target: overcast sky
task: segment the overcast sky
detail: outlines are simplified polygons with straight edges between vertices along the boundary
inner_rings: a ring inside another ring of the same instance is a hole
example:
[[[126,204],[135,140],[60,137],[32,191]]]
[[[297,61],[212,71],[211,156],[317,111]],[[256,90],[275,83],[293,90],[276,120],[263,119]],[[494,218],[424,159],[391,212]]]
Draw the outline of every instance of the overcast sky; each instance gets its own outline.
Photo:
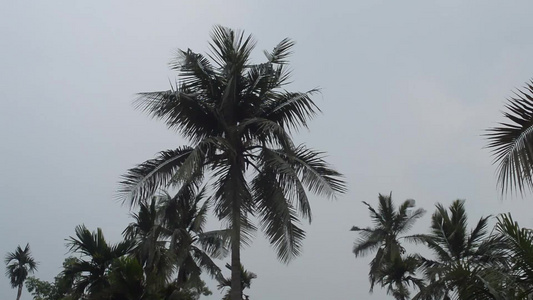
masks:
[[[325,299],[385,299],[385,293],[379,289],[368,295],[368,263],[371,258],[355,259],[351,251],[356,234],[349,231],[352,225],[370,225],[368,213],[361,201],[376,203],[378,194],[392,192],[397,203],[411,197],[429,212],[411,232],[425,233],[436,202],[448,205],[456,198],[465,199],[471,225],[483,215],[510,211],[522,226],[533,227],[533,196],[499,198],[491,157],[482,133],[502,119],[501,111],[507,98],[533,76],[533,43],[531,39],[533,1],[354,1],[21,1],[5,0],[0,2],[0,214],[0,255],[30,243],[34,257],[40,262],[37,278],[53,280],[66,256],[65,239],[74,234],[75,225],[85,224],[92,230],[101,227],[109,241],[117,242],[124,227],[130,222],[127,208],[114,201],[120,175],[134,165],[154,156],[157,152],[182,145],[186,142],[159,122],[134,109],[132,102],[138,92],[168,89],[177,76],[167,67],[177,48],[206,52],[211,26],[218,24],[251,32],[259,42],[253,59],[260,63],[262,50],[270,49],[287,36],[297,42],[291,62],[294,82],[289,89],[303,91],[320,86],[323,94],[314,98],[324,112],[311,123],[310,129],[294,136],[296,141],[329,153],[329,161],[346,176],[350,192],[334,201],[313,197],[314,222],[307,229],[303,255],[288,265],[281,264],[259,232],[252,246],[243,250],[243,264],[258,275],[249,292],[252,300]],[[16,292],[5,278],[0,280],[0,299],[14,299]],[[212,300],[222,297],[211,280]],[[24,290],[22,300],[32,297]]]

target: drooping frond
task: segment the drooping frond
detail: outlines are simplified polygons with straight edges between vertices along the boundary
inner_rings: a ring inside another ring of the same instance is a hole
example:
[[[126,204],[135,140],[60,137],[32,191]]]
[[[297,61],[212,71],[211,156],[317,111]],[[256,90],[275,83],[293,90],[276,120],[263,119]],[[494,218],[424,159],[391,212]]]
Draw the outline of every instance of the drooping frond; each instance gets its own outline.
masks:
[[[252,183],[254,192],[256,198],[255,202],[260,201],[283,201],[291,203],[296,203],[297,210],[301,213],[302,217],[308,219],[310,223],[312,219],[311,209],[304,185],[299,177],[302,177],[294,166],[293,162],[287,159],[286,155],[280,155],[280,153],[287,153],[283,151],[276,151],[263,147],[260,152],[259,159],[260,164],[258,174],[254,179]],[[271,196],[273,200],[268,200]],[[274,186],[273,190],[269,189]],[[276,188],[280,189],[277,192]]]
[[[305,145],[301,145],[296,147],[293,152],[278,151],[278,154],[292,164],[294,168],[301,178],[302,182],[312,193],[332,198],[336,197],[337,194],[342,194],[347,190],[341,174],[333,169],[324,159],[324,153],[315,151],[304,146]]]
[[[191,247],[192,254],[198,266],[207,271],[209,275],[213,277],[214,278],[220,273],[220,269],[207,253],[203,251],[195,246]]]
[[[143,163],[131,169],[122,177],[123,179],[120,183],[118,198],[124,202],[129,202],[132,206],[151,197],[160,188],[165,187],[176,172],[187,159],[194,149],[189,147],[181,147],[174,150],[161,151],[158,156]]]
[[[296,211],[286,196],[286,192],[282,187],[281,182],[278,181],[275,174],[270,170],[259,173],[253,181],[253,192],[259,215],[262,229],[272,245],[276,250],[279,258],[282,262],[287,263],[301,253],[302,243],[305,236],[304,230],[300,228]],[[304,211],[310,218],[310,210],[304,207]]]
[[[499,126],[489,129],[486,135],[489,141],[488,148],[491,148],[494,158],[494,162],[498,164],[497,175],[498,173],[498,183],[503,193],[516,188],[522,194],[526,188],[533,188],[533,182],[532,178],[533,170],[533,81],[530,81],[523,90],[518,90],[512,98],[508,100],[506,107],[508,111],[504,112],[504,116],[507,120],[499,124]]]

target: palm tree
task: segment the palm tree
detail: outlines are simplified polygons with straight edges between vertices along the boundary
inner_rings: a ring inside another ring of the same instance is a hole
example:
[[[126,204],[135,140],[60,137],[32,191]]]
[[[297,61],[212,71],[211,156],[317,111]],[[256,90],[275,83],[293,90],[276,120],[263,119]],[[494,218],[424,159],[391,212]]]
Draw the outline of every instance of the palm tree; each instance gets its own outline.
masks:
[[[86,294],[91,299],[105,299],[110,287],[109,279],[107,276],[113,261],[130,253],[133,246],[133,242],[129,240],[123,241],[113,245],[108,244],[100,228],[95,232],[90,232],[83,224],[75,228],[76,237],[71,237],[67,240],[71,252],[76,252],[81,254],[81,259],[77,259],[66,266],[63,273],[66,278],[78,278],[74,285],[74,293],[79,296]]]
[[[417,271],[421,264],[420,258],[416,255],[403,255],[396,255],[387,260],[383,261],[381,266],[377,269],[376,280],[382,287],[387,287],[387,294],[391,294],[396,300],[405,300],[410,299],[410,291],[409,287],[412,286],[420,289],[424,288],[424,283],[422,279],[415,277]]]
[[[369,203],[363,202],[367,207],[370,212],[371,219],[374,224],[373,228],[368,227],[364,228],[353,226],[351,231],[359,232],[360,236],[356,241],[353,248],[353,252],[356,257],[365,255],[369,253],[377,250],[376,255],[370,264],[369,280],[371,284],[370,289],[371,293],[376,282],[381,282],[384,271],[381,268],[387,263],[392,263],[395,259],[398,262],[403,261],[402,255],[405,251],[399,241],[400,235],[407,232],[413,225],[415,221],[424,215],[425,209],[410,210],[415,206],[415,201],[411,199],[405,201],[399,206],[397,212],[392,200],[392,193],[388,196],[378,194],[379,205],[377,210],[373,208]]]
[[[309,97],[318,90],[303,92],[288,92],[282,88],[288,83],[287,59],[294,44],[290,39],[284,39],[270,52],[265,52],[268,61],[261,64],[250,64],[249,59],[255,43],[252,37],[218,25],[213,30],[210,55],[206,56],[189,50],[180,52],[171,67],[178,71],[181,81],[168,91],[141,93],[137,106],[157,118],[163,120],[169,128],[178,131],[191,142],[192,146],[187,146],[161,152],[156,158],[149,160],[128,171],[123,180],[121,190],[123,199],[133,204],[138,203],[154,194],[159,188],[202,181],[207,170],[212,179],[214,208],[216,215],[227,223],[231,230],[232,300],[241,300],[240,273],[240,248],[255,228],[249,218],[252,214],[259,217],[261,226],[277,251],[280,260],[287,262],[300,253],[305,232],[298,225],[299,216],[311,221],[311,210],[306,191],[330,197],[345,191],[345,186],[339,173],[329,167],[323,158],[324,154],[302,146],[294,146],[290,133],[300,127],[307,127],[307,121],[320,110]]]
[[[135,222],[131,223],[124,232],[126,237],[137,241],[134,252],[144,266],[147,277],[151,278],[163,275],[166,283],[172,273],[177,270],[176,286],[180,288],[190,281],[201,284],[200,273],[204,270],[214,277],[218,275],[220,270],[211,258],[223,258],[227,252],[227,230],[221,230],[205,232],[204,229],[208,211],[209,202],[205,200],[205,190],[192,185],[183,187],[173,196],[165,192],[153,198],[150,204],[141,203],[139,214],[134,214]]]
[[[506,107],[508,111],[504,113],[504,117],[508,120],[499,124],[499,126],[489,129],[487,135],[489,142],[488,147],[492,149],[495,161],[498,165],[498,183],[501,188],[503,193],[516,187],[522,194],[527,187],[533,188],[533,180],[532,176],[533,172],[533,80],[526,84],[524,90],[519,90],[515,92],[515,96],[509,99]]]
[[[158,289],[167,284],[172,274],[175,270],[175,258],[168,248],[168,242],[164,234],[164,229],[161,224],[160,215],[157,208],[157,197],[154,197],[150,203],[140,203],[139,212],[132,214],[134,222],[130,223],[123,233],[126,240],[131,240],[135,241],[132,251],[132,255],[137,259],[141,266],[148,285],[151,288]]]
[[[251,283],[253,279],[257,278],[256,274],[247,270],[241,265],[240,267],[241,277],[241,287],[242,291],[241,292],[243,296],[242,300],[248,300],[250,296],[243,294],[244,289],[251,288]],[[217,280],[219,283],[217,287],[218,289],[222,289],[229,288],[228,292],[225,295],[222,300],[230,300],[231,294],[231,278],[225,278],[220,274]],[[231,265],[226,264],[226,268],[231,271]]]
[[[449,211],[441,204],[437,204],[437,209],[432,216],[431,234],[411,235],[408,239],[426,244],[435,255],[435,260],[420,257],[423,263],[422,268],[429,284],[417,294],[414,299],[434,299],[438,298],[449,299],[454,294],[459,295],[463,300],[466,286],[484,284],[478,280],[477,273],[481,270],[493,267],[494,265],[507,263],[503,253],[504,245],[499,237],[489,236],[487,230],[488,217],[482,217],[472,231],[468,232],[467,225],[468,218],[464,206],[464,200],[456,200],[450,206]]]
[[[5,258],[6,270],[6,276],[9,277],[12,288],[17,288],[17,300],[19,300],[21,296],[23,286],[26,279],[29,273],[34,273],[37,269],[37,263],[31,255],[29,244],[27,244],[24,250],[19,246],[16,248],[15,252],[11,252],[6,254]]]
[[[170,251],[176,256],[178,268],[177,279],[177,284],[180,285],[184,284],[188,281],[201,282],[200,275],[203,270],[207,271],[212,277],[216,277],[220,272],[220,268],[213,262],[212,258],[224,258],[227,254],[229,230],[204,231],[209,205],[209,201],[204,201],[205,197],[205,189],[198,190],[195,186],[188,186],[179,190],[173,198],[169,194],[165,194],[160,197],[159,207],[161,216],[161,222],[165,230],[165,234],[168,238]]]

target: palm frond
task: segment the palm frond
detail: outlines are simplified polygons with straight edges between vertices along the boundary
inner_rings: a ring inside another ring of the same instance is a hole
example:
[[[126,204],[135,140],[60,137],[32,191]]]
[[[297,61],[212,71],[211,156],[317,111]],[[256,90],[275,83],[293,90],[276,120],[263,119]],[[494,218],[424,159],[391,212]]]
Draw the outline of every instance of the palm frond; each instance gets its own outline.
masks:
[[[140,110],[147,113],[154,118],[160,119],[165,122],[168,128],[177,130],[185,137],[193,142],[197,142],[208,136],[217,135],[221,133],[221,127],[217,120],[214,108],[214,104],[207,101],[197,94],[183,90],[186,86],[181,86],[175,90],[139,93],[138,97],[135,101],[135,107]]]
[[[304,186],[299,177],[298,170],[294,168],[294,163],[287,160],[285,156],[279,155],[284,151],[276,151],[263,147],[259,156],[260,166],[257,175],[252,182],[253,189],[255,197],[257,198],[255,202],[260,201],[268,201],[268,197],[273,197],[273,200],[280,200],[277,190],[270,190],[271,186],[279,187],[285,202],[296,203],[297,210],[301,213],[302,217],[308,219],[311,223],[312,217],[310,204]]]
[[[181,147],[174,150],[161,151],[156,158],[147,161],[129,170],[126,174],[122,176],[118,197],[122,202],[129,202],[132,206],[151,197],[158,189],[167,185],[176,172],[187,159],[194,149],[189,147]]]
[[[480,242],[482,242],[486,237],[487,233],[488,219],[491,217],[489,216],[485,217],[481,217],[476,226],[471,232],[467,239],[467,244],[466,246],[468,250],[473,249],[478,247]]]
[[[241,69],[247,62],[252,51],[257,43],[250,34],[246,38],[243,32],[235,31],[229,28],[218,25],[214,27],[211,36],[211,42],[209,43],[212,53],[210,56],[218,65],[222,69],[226,72],[231,74],[232,69],[235,70]],[[223,74],[225,75],[229,77],[228,74]]]
[[[293,167],[300,176],[302,181],[312,193],[332,198],[339,194],[346,192],[346,186],[341,174],[333,169],[324,159],[324,153],[315,151],[304,146],[305,145],[299,145],[293,152],[277,151],[277,154],[293,165]]]
[[[279,258],[282,262],[287,263],[301,253],[302,243],[306,233],[298,226],[298,219],[296,215],[296,211],[287,199],[283,188],[277,181],[273,173],[269,172],[263,172],[258,174],[253,184],[253,189],[262,227],[266,235],[270,242],[276,250]]]
[[[214,258],[220,259],[226,257],[229,251],[229,245],[231,236],[231,232],[228,228],[223,230],[216,230],[212,231],[204,232],[198,235],[198,242],[201,246],[204,251]]]
[[[307,128],[307,124],[308,120],[315,116],[320,110],[316,104],[313,101],[310,96],[320,91],[315,89],[314,89],[307,92],[286,92],[270,95],[269,100],[264,102],[261,107],[262,113],[257,117],[265,118],[278,123],[289,131],[297,130],[301,127]]]
[[[280,147],[288,151],[295,147],[288,132],[281,126],[277,123],[267,119],[261,118],[252,118],[243,121],[240,125],[242,131],[244,136],[246,136],[250,140],[256,140],[258,144],[264,144],[275,147]]]
[[[196,261],[198,265],[199,266],[203,269],[207,271],[209,275],[211,275],[214,279],[221,272],[220,269],[207,253],[198,248],[194,246],[192,246],[191,251],[192,249],[192,254]]]
[[[529,81],[523,90],[518,90],[512,98],[508,100],[506,107],[508,111],[504,113],[504,117],[508,120],[499,124],[499,126],[489,129],[486,135],[489,142],[487,147],[491,148],[494,158],[494,163],[498,164],[497,172],[498,176],[498,183],[503,193],[516,189],[522,194],[526,188],[533,188],[533,182],[532,177],[533,167],[533,81]]]
[[[498,217],[498,222],[496,226],[496,230],[503,235],[509,247],[509,253],[512,258],[516,271],[516,277],[520,283],[524,283],[529,287],[530,291],[533,291],[533,231],[525,228],[520,228],[517,222],[513,220],[511,214],[503,214]]]
[[[209,106],[209,104],[215,103],[215,99],[219,98],[221,95],[222,88],[217,70],[213,68],[208,58],[199,53],[195,53],[189,49],[186,51],[178,50],[176,57],[170,64],[171,68],[178,71],[182,85],[185,86],[184,90],[190,90],[194,93],[201,93],[204,98],[200,100]],[[201,107],[205,105],[200,105]]]
[[[265,51],[263,52],[270,63],[279,64],[286,64],[287,62],[287,58],[292,54],[291,50],[292,48],[295,44],[296,43],[288,38],[284,38],[278,45],[277,44],[271,52]]]

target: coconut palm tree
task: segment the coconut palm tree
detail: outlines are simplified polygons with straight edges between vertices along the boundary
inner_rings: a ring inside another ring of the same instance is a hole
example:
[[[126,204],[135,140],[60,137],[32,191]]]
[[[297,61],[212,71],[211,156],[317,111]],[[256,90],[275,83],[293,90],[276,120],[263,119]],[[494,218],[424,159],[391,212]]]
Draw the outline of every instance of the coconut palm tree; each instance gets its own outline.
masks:
[[[441,204],[437,204],[437,208],[432,217],[430,234],[412,235],[408,239],[417,242],[426,244],[435,255],[435,259],[429,259],[421,257],[423,270],[428,283],[413,299],[450,299],[454,295],[460,296],[466,292],[465,287],[475,285],[483,284],[475,275],[481,270],[492,268],[496,265],[507,263],[504,254],[504,245],[499,237],[489,236],[487,231],[488,217],[481,217],[474,229],[469,232],[467,227],[468,220],[464,205],[464,200],[456,200],[449,206],[449,211]]]
[[[505,121],[499,124],[499,126],[489,129],[486,135],[489,141],[488,148],[491,148],[495,159],[495,163],[498,163],[498,183],[503,193],[509,190],[516,189],[522,193],[527,188],[533,188],[533,181],[532,177],[533,171],[533,80],[527,83],[523,90],[519,90],[515,92],[515,96],[509,99],[506,107],[508,111],[504,113]]]
[[[168,248],[168,241],[164,234],[165,230],[161,224],[160,215],[157,208],[157,197],[153,197],[150,203],[140,203],[138,213],[133,213],[134,222],[130,223],[123,233],[126,240],[132,240],[135,242],[132,250],[132,254],[137,260],[141,266],[143,273],[146,278],[147,285],[151,288],[158,289],[166,285],[169,281],[172,274],[176,269],[174,256]]]
[[[201,283],[200,275],[204,269],[213,277],[217,276],[220,271],[217,265],[213,262],[212,258],[224,258],[228,250],[228,230],[204,231],[205,224],[207,217],[209,202],[205,200],[205,189],[199,189],[194,185],[182,187],[173,197],[166,192],[152,198],[151,204],[141,203],[139,213],[134,215],[135,221],[128,226],[124,232],[126,238],[136,240],[136,246],[133,252],[143,264],[147,278],[159,278],[163,275],[163,282],[168,282],[172,274],[177,271],[176,287],[191,286],[186,282],[191,281]]]
[[[130,253],[134,244],[131,240],[122,241],[116,244],[108,244],[100,228],[95,232],[90,232],[84,225],[80,225],[75,228],[76,237],[70,237],[67,241],[71,252],[81,254],[81,258],[77,259],[66,266],[63,273],[66,278],[78,278],[74,285],[74,293],[79,296],[84,295],[90,299],[105,299],[106,294],[110,286],[108,275],[111,266],[114,260],[126,255]]]
[[[265,52],[267,60],[260,64],[250,64],[250,55],[255,45],[252,37],[218,25],[213,30],[210,55],[205,56],[190,50],[184,51],[180,50],[171,67],[179,72],[180,82],[167,91],[142,93],[139,98],[138,107],[156,118],[163,120],[170,129],[177,130],[190,141],[191,145],[161,152],[156,158],[147,161],[128,171],[121,184],[122,199],[133,204],[138,203],[154,194],[161,187],[202,181],[207,171],[212,181],[214,210],[217,216],[226,222],[231,230],[232,300],[241,300],[240,275],[240,251],[242,244],[256,228],[249,218],[252,214],[259,218],[260,224],[282,261],[287,262],[300,253],[305,234],[298,224],[299,216],[311,221],[311,210],[306,191],[330,197],[345,191],[345,186],[339,173],[332,169],[323,158],[324,154],[292,143],[291,132],[301,127],[307,127],[308,120],[320,110],[310,98],[317,90],[302,92],[290,92],[283,89],[288,82],[287,60],[294,43],[288,39],[284,39],[270,52]]]
[[[377,210],[373,208],[369,203],[363,202],[368,208],[374,227],[368,227],[364,228],[355,226],[351,227],[351,231],[359,232],[359,237],[354,244],[353,251],[356,257],[365,255],[376,250],[376,255],[370,264],[369,280],[371,284],[370,291],[372,291],[376,282],[381,282],[385,271],[381,269],[386,263],[392,263],[395,259],[398,262],[403,261],[402,254],[406,251],[400,243],[401,235],[407,232],[413,225],[415,221],[424,215],[425,209],[420,209],[412,210],[415,205],[415,201],[411,199],[405,201],[399,206],[397,210],[392,201],[392,192],[389,196],[379,194],[378,198],[379,204]]]
[[[26,279],[29,273],[34,273],[37,269],[37,263],[31,255],[29,244],[27,244],[23,250],[19,245],[14,252],[10,252],[6,254],[5,258],[6,270],[6,276],[9,277],[12,288],[17,288],[17,300],[19,300],[21,296],[23,286]]]
[[[405,300],[410,299],[410,286],[420,289],[424,288],[424,281],[421,279],[415,276],[421,264],[420,258],[416,255],[404,255],[400,254],[394,256],[389,259],[382,261],[382,265],[377,269],[376,280],[377,283],[386,288],[387,294],[391,295],[398,300]]]
[[[159,199],[159,204],[161,223],[165,230],[165,234],[169,241],[169,249],[176,257],[178,269],[176,282],[178,286],[184,284],[189,281],[200,282],[200,276],[202,270],[207,271],[210,276],[215,277],[220,273],[220,269],[214,262],[212,258],[222,259],[228,254],[229,230],[204,231],[209,205],[209,201],[204,201],[205,197],[205,189],[199,189],[194,186],[188,186],[181,189],[172,198],[168,193],[162,195]]]

